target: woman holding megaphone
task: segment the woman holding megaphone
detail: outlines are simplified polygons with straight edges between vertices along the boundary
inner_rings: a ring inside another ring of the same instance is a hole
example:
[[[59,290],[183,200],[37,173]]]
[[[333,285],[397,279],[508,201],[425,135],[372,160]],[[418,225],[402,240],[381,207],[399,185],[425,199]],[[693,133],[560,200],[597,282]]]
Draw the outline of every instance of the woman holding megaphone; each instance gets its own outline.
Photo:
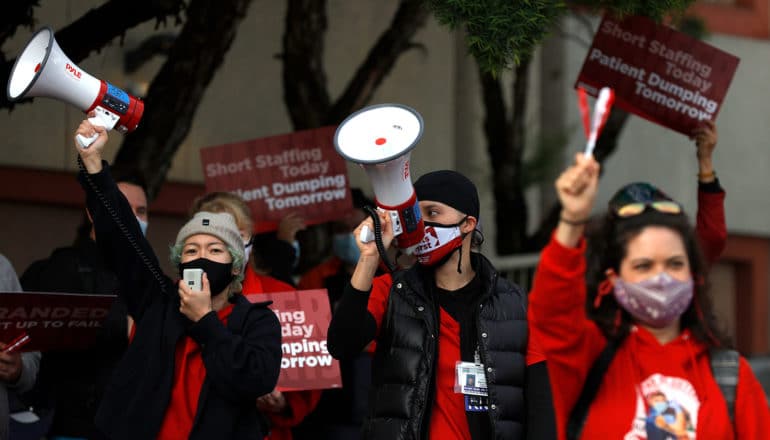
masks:
[[[500,277],[487,258],[470,250],[482,240],[478,231],[479,203],[476,187],[468,178],[456,172],[446,170],[426,174],[415,182],[414,187],[425,224],[425,237],[415,250],[418,264],[409,269],[374,278],[380,257],[374,242],[361,243],[360,234],[364,226],[373,229],[372,219],[364,220],[354,232],[360,252],[357,265],[331,322],[328,335],[329,351],[336,359],[355,358],[372,340],[376,342],[370,403],[363,429],[365,439],[525,439],[555,439],[555,426],[546,363],[527,331],[526,295],[519,287]],[[380,213],[383,245],[387,248],[393,239],[390,217]]]
[[[75,140],[81,166],[79,180],[87,195],[87,207],[93,219],[97,243],[104,258],[112,267],[119,281],[119,292],[135,322],[135,330],[127,351],[114,374],[97,413],[96,425],[108,438],[123,439],[210,439],[214,438],[261,439],[267,432],[255,404],[257,398],[272,391],[277,383],[281,356],[279,323],[266,302],[251,304],[241,293],[244,265],[244,243],[234,219],[229,213],[198,212],[183,226],[171,251],[171,260],[179,266],[180,276],[185,269],[202,270],[201,289],[192,288],[182,281],[175,282],[161,272],[156,256],[142,233],[129,205],[111,177],[108,164],[102,160],[102,151],[107,140],[107,131],[84,119],[75,135],[97,138],[87,149]]]

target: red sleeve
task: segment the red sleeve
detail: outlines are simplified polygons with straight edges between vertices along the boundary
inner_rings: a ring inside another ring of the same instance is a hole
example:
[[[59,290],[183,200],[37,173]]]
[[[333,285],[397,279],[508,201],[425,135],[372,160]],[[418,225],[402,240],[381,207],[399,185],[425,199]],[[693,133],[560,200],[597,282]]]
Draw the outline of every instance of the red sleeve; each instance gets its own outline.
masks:
[[[698,190],[698,207],[696,221],[696,232],[706,260],[710,264],[714,263],[722,253],[725,247],[727,239],[727,235],[724,206],[725,193],[724,191],[716,193]]]
[[[387,308],[387,304],[392,283],[392,278],[390,274],[385,274],[374,278],[367,308],[373,317],[376,323],[378,334],[382,321],[383,317]]]
[[[293,391],[284,393],[289,409],[284,413],[270,413],[269,416],[272,424],[277,427],[289,428],[297,425],[311,412],[315,409],[321,396],[321,390],[306,390],[304,391]]]
[[[537,338],[530,334],[528,340],[526,359],[526,365],[529,366],[546,360],[546,357],[539,343]]]
[[[585,316],[585,240],[582,240],[577,248],[568,248],[563,246],[552,237],[549,243],[542,252],[540,261],[535,272],[528,311],[528,317],[531,333],[530,340],[534,339],[546,356],[558,431],[563,439],[569,414],[576,401],[591,365],[607,342],[596,325]]]
[[[735,416],[735,426],[736,438],[742,440],[749,440],[770,439],[770,412],[766,395],[746,359],[740,357],[738,385],[736,391]]]
[[[570,363],[576,363],[575,352],[581,353],[585,348],[593,347],[596,352],[594,356],[600,352],[606,342],[594,323],[587,318],[584,311],[586,294],[584,277],[585,273],[585,260],[584,255],[586,244],[583,238],[577,248],[566,248],[552,237],[549,243],[543,250],[535,273],[528,312],[528,317],[532,333],[532,337],[546,354],[550,364],[553,359]],[[586,342],[590,342],[589,346],[585,346]]]

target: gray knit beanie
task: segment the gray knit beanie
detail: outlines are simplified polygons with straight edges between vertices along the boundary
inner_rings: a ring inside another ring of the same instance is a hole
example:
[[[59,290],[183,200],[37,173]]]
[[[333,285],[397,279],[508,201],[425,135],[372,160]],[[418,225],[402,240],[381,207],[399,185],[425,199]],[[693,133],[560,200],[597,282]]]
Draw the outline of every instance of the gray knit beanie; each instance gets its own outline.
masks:
[[[243,241],[238,228],[232,215],[228,213],[215,213],[203,211],[196,213],[180,230],[176,239],[176,246],[182,245],[187,238],[193,235],[200,234],[206,234],[214,236],[220,239],[230,248],[240,255],[232,255],[234,260],[243,261],[245,250]]]

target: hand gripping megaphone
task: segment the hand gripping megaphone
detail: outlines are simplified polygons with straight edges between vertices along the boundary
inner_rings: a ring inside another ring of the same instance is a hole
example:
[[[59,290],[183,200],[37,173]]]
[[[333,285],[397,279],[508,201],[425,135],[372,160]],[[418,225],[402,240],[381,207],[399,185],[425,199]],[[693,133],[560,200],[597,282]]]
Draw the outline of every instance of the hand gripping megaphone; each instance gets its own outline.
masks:
[[[423,134],[423,118],[414,109],[400,104],[380,104],[364,108],[348,116],[336,130],[334,141],[335,147],[339,154],[348,160],[362,166],[370,179],[373,189],[377,206],[389,214],[398,248],[407,253],[411,253],[424,236],[424,226],[414,188],[410,178],[409,163],[410,153]],[[363,230],[361,236],[361,241],[366,242],[373,240],[374,236],[371,231]]]
[[[130,132],[136,129],[143,113],[144,105],[142,101],[130,95],[121,89],[105,81],[95,78],[80,68],[63,53],[55,39],[53,30],[49,27],[44,27],[34,34],[16,61],[11,71],[7,87],[7,96],[10,101],[17,101],[25,97],[49,97],[72,104],[86,113],[94,111],[96,116],[89,119],[92,124],[102,126],[109,130],[115,128],[122,133]],[[83,148],[87,148],[99,135],[88,138],[78,135],[78,140]]]

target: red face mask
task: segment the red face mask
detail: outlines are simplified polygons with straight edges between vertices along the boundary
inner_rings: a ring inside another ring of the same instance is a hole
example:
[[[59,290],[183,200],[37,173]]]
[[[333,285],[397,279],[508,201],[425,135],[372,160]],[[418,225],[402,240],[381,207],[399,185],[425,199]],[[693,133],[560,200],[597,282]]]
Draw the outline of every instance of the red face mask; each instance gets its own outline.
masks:
[[[417,246],[414,252],[420,265],[433,266],[443,261],[455,250],[461,247],[464,236],[460,230],[460,225],[466,221],[467,217],[455,224],[451,225],[445,225],[437,223],[425,222],[425,234],[422,240]]]

